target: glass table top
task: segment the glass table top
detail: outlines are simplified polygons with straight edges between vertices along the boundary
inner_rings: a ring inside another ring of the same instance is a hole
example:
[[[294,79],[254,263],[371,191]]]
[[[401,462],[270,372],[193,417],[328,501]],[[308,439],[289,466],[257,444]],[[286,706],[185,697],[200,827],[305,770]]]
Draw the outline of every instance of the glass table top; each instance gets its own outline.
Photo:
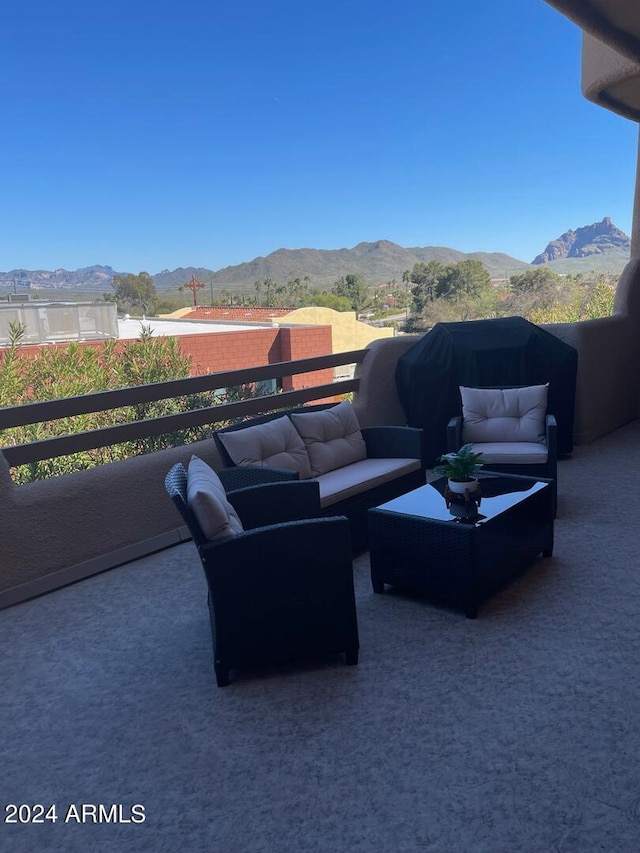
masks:
[[[538,491],[550,487],[549,483],[537,481],[533,478],[494,474],[479,474],[480,499],[466,502],[461,497],[448,506],[445,498],[446,478],[442,477],[379,506],[378,509],[435,520],[472,524],[480,524],[504,512]]]

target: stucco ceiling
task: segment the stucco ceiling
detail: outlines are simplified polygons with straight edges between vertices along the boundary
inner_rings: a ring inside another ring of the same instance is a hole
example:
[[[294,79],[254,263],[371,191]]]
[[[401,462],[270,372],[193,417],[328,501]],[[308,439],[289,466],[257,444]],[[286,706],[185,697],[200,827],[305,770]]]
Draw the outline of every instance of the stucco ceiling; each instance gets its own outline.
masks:
[[[640,121],[640,0],[545,0],[552,6],[575,23],[583,30],[582,75],[582,89],[586,98],[608,109],[636,122]]]
[[[592,34],[624,55],[635,61],[640,63],[640,0],[545,0],[552,6],[579,25],[586,32]]]

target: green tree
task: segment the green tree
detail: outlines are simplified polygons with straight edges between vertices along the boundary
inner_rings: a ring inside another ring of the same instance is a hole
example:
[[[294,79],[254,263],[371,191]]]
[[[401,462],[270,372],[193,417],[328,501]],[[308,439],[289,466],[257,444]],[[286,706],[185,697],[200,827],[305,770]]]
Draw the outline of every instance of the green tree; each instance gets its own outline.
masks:
[[[152,277],[146,272],[141,272],[137,274],[115,275],[112,284],[116,301],[120,311],[138,314],[154,314],[157,302],[157,292]]]
[[[539,266],[534,269],[528,270],[523,273],[511,276],[509,280],[511,292],[516,295],[533,294],[539,294],[552,288],[555,288],[562,283],[562,278],[551,270],[543,266]]]
[[[308,292],[308,288],[310,279],[307,275],[303,278],[297,277],[287,282],[286,289],[288,306],[297,307],[303,304]]]
[[[263,285],[266,292],[266,307],[274,307],[275,303],[274,296],[277,285],[272,278],[269,277],[264,279]]]
[[[492,291],[490,275],[481,261],[474,259],[467,259],[454,264],[444,265],[437,261],[415,264],[412,270],[403,273],[403,280],[412,284],[412,312],[419,315],[423,314],[436,299],[461,300],[471,300],[485,296]]]
[[[556,303],[545,308],[535,308],[529,313],[527,318],[535,323],[563,323],[576,322],[603,317],[612,316],[616,289],[615,284],[599,281],[587,287],[587,288],[567,303]]]
[[[528,318],[531,312],[548,309],[554,306],[565,306],[580,298],[583,292],[583,287],[562,277],[545,267],[539,267],[510,277],[510,293],[507,304],[511,312]]]
[[[304,305],[330,308],[336,311],[343,312],[352,311],[352,306],[351,301],[346,297],[323,291],[316,291],[309,294],[305,299],[303,303]]]
[[[272,300],[275,307],[279,308],[283,308],[288,307],[287,290],[286,286],[281,284],[276,284],[272,291],[274,295]]]
[[[434,260],[427,263],[416,263],[411,271],[407,270],[403,274],[403,281],[412,285],[411,291],[412,297],[412,312],[419,314],[423,312],[427,304],[435,299],[440,280],[444,277],[445,271],[444,265]]]
[[[370,305],[371,301],[366,283],[360,275],[352,274],[347,274],[336,281],[332,288],[332,292],[338,296],[346,297],[350,302],[353,310],[358,314]]]
[[[468,259],[445,267],[443,275],[438,283],[436,290],[436,296],[451,299],[460,299],[464,297],[479,298],[491,288],[491,281],[489,273],[481,261],[474,259]]]

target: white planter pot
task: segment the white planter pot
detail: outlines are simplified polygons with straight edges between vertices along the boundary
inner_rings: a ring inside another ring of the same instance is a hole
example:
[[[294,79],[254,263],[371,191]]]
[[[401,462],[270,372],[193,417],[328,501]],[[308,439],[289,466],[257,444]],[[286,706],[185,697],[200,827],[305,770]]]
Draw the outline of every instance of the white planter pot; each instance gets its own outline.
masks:
[[[477,491],[478,485],[478,480],[474,479],[466,481],[456,481],[449,479],[448,484],[449,490],[453,493],[463,495],[467,494],[472,496]]]

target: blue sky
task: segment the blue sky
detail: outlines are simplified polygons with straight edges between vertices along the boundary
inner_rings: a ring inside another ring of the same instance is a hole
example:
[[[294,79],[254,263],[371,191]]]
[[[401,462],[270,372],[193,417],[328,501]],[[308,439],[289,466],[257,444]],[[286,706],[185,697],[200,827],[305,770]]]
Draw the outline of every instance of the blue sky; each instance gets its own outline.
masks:
[[[501,251],[528,262],[560,233],[608,217],[630,233],[637,144],[637,126],[586,101],[580,93],[580,31],[542,0],[492,0],[437,4],[429,0],[300,2],[243,0],[95,0],[27,1],[3,10],[0,21],[0,187],[0,270],[74,268],[105,263],[120,271],[159,271],[183,266],[226,267],[282,248],[340,248],[385,238],[405,246],[443,245],[463,251]]]

